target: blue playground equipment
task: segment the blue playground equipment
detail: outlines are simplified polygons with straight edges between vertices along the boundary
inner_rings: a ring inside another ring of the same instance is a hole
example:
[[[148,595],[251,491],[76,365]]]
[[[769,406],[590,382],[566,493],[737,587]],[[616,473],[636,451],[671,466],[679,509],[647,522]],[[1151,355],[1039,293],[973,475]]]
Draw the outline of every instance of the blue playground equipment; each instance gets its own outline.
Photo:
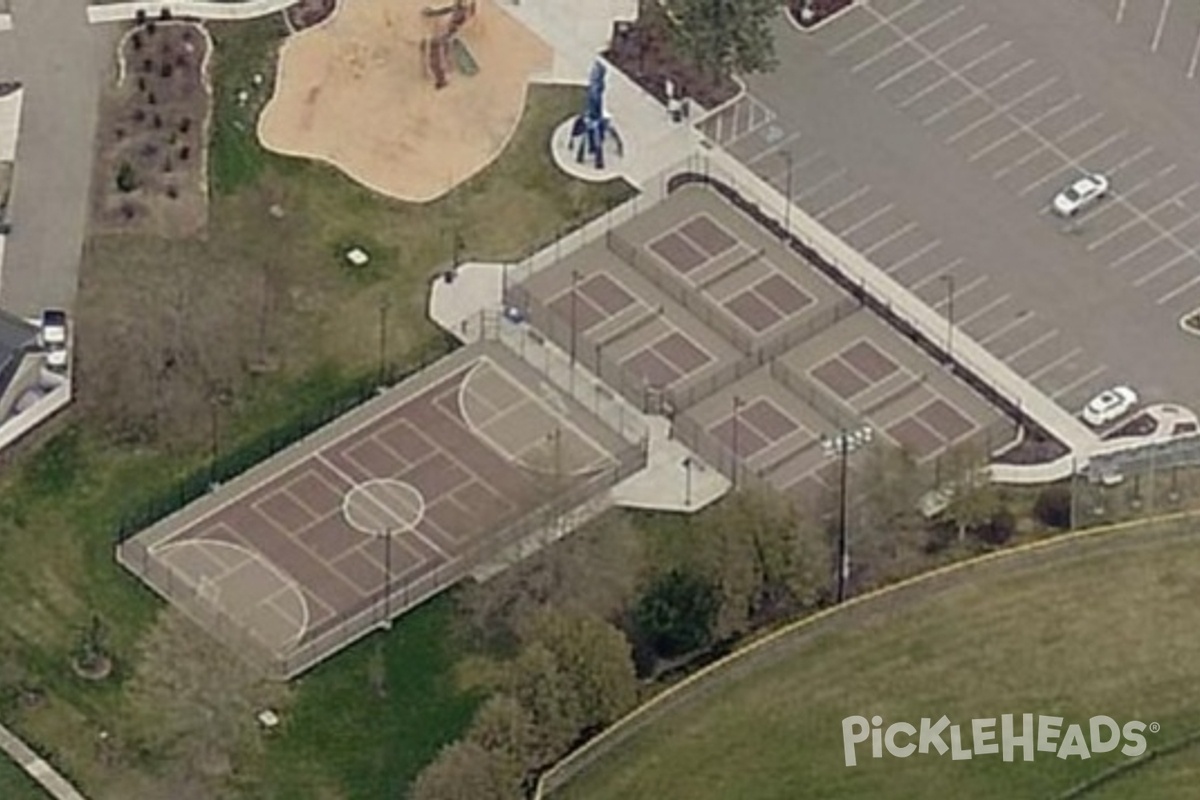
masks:
[[[610,118],[606,117],[603,110],[603,95],[605,87],[606,67],[598,59],[594,64],[590,73],[584,111],[575,121],[571,131],[570,145],[576,148],[576,162],[581,164],[590,156],[596,169],[604,169],[604,146],[607,139],[611,138],[618,156],[623,155],[623,144]]]

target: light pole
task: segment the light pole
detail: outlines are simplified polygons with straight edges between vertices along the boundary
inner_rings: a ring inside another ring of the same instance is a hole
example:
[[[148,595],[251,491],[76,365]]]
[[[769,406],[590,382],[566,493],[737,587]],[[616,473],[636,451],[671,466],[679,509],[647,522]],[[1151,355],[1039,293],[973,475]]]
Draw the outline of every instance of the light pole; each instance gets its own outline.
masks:
[[[792,202],[793,154],[788,150],[782,150],[780,153],[786,164],[786,175],[785,184],[786,190],[784,210],[784,227],[785,235],[790,234],[790,210]]]
[[[733,456],[732,470],[733,472],[733,482],[735,489],[738,483],[740,455],[738,438],[739,428],[739,414],[742,403],[741,398],[735,395],[732,401],[733,406],[732,415],[732,429],[731,433]]]
[[[390,302],[386,294],[380,297],[379,306],[379,358],[377,384],[378,387],[382,387],[385,380],[386,368],[387,326],[387,314],[390,306]]]
[[[384,588],[384,614],[382,626],[385,630],[390,629],[391,622],[390,607],[392,570],[391,565],[391,551],[392,531],[389,527],[384,529],[385,543],[385,565]]]
[[[837,435],[822,437],[822,446],[827,457],[836,457],[840,459],[840,474],[837,585],[836,601],[840,604],[845,600],[845,588],[849,575],[849,558],[847,536],[847,511],[848,497],[847,493],[848,461],[849,455],[872,441],[873,430],[868,425],[851,430],[842,429]]]
[[[217,486],[217,468],[220,452],[220,407],[228,406],[232,401],[232,391],[226,387],[214,387],[211,391],[209,400],[210,404],[211,424],[211,445],[209,475],[209,486],[211,490]]]
[[[693,460],[691,456],[687,456],[681,461],[685,471],[685,507],[690,508],[691,502],[691,496],[692,472]]]
[[[578,270],[573,270],[571,274],[570,319],[570,364],[573,373],[576,359],[576,322],[577,290],[579,275]]]
[[[943,275],[940,280],[947,286],[947,328],[946,345],[947,355],[951,365],[953,364],[953,355],[952,351],[954,323],[954,309],[955,283],[953,275]]]

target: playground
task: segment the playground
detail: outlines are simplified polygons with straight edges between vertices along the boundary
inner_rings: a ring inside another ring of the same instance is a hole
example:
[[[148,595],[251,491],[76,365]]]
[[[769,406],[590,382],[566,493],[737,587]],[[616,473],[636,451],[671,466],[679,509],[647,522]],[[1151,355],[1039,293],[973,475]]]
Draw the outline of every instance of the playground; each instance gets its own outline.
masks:
[[[504,148],[522,113],[529,78],[550,69],[552,48],[490,0],[354,0],[341,5],[327,22],[293,35],[281,48],[274,93],[259,119],[259,137],[267,150],[327,162],[374,191],[411,202],[430,202],[489,164]]]

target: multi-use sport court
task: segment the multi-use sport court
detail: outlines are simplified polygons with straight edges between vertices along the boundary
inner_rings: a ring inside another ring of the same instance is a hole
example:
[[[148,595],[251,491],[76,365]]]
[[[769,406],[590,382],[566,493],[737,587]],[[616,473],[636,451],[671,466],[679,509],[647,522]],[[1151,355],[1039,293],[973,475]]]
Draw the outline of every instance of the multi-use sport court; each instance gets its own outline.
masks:
[[[288,677],[442,589],[544,525],[549,515],[583,503],[644,463],[643,446],[625,441],[501,344],[489,340],[464,348],[122,544],[119,560],[210,629]]]
[[[827,459],[820,442],[845,427],[868,425],[885,440],[906,449],[918,463],[931,462],[952,448],[974,446],[985,452],[1005,442],[1014,431],[1002,414],[922,350],[711,188],[696,183],[676,190],[660,203],[509,289],[506,301],[522,310],[529,322],[635,403],[673,417],[675,436],[727,474],[752,475],[800,499],[813,500],[825,494]]]

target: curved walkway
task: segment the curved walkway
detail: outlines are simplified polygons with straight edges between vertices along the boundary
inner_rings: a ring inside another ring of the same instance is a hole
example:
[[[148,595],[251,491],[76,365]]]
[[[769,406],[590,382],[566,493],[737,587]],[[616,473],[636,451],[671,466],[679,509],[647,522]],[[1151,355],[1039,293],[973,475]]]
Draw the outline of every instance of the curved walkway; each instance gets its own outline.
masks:
[[[0,749],[45,789],[50,795],[59,800],[85,800],[84,796],[47,762],[39,756],[10,730],[0,724]]]
[[[216,20],[245,20],[268,15],[281,11],[294,4],[298,0],[248,0],[244,2],[207,2],[192,0],[167,0],[160,2],[136,2],[90,5],[87,9],[88,22],[101,23],[134,20],[141,11],[151,18],[159,17],[164,10],[168,10],[172,16]]]

